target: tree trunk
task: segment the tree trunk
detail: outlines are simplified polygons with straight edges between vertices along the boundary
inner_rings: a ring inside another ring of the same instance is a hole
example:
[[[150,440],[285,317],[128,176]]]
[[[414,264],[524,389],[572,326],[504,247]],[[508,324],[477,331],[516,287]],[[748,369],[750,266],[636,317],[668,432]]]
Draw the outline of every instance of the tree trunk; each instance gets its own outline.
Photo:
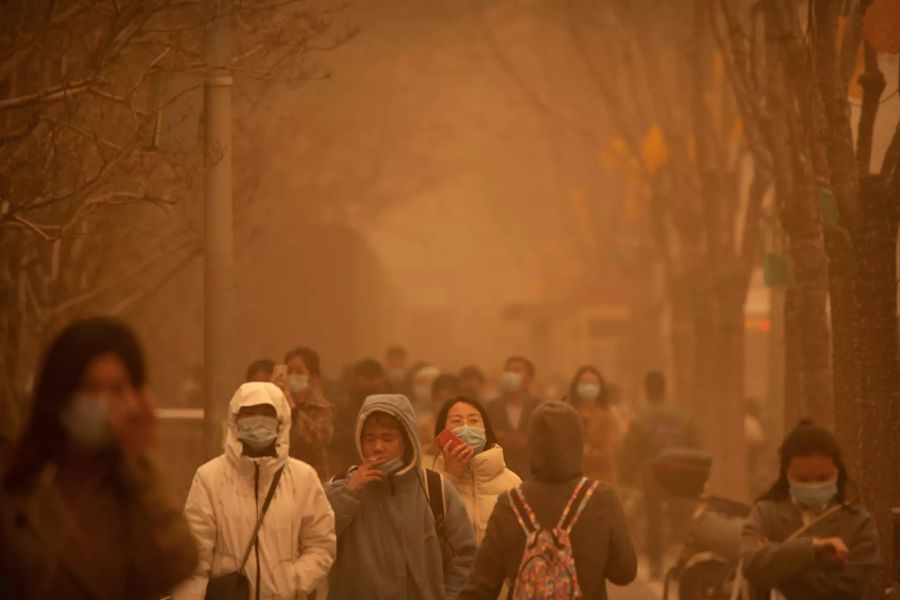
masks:
[[[691,306],[692,293],[685,277],[674,277],[670,284],[670,328],[674,392],[676,402],[685,410],[691,412],[696,409],[695,360],[696,353]]]
[[[825,240],[829,263],[829,282],[832,341],[834,409],[834,429],[843,450],[846,462],[852,477],[859,477],[861,467],[859,447],[860,442],[859,395],[859,350],[858,309],[854,288],[856,265],[853,246],[847,230],[833,226],[825,226]]]
[[[730,498],[749,499],[746,447],[743,427],[744,401],[745,342],[744,338],[745,328],[744,307],[745,299],[744,288],[736,282],[726,281],[719,291],[718,300],[719,321],[715,371],[713,380],[717,385],[713,404],[706,406],[715,407],[715,411],[705,411],[716,415],[717,423],[715,429],[718,471],[722,474],[721,488]]]
[[[798,329],[799,336],[802,394],[806,417],[812,418],[818,423],[830,428],[833,422],[830,353],[830,334],[827,320],[828,280],[827,262],[822,239],[814,222],[812,226],[790,233],[790,250],[795,268],[797,286],[790,310],[792,314],[788,318]],[[789,420],[785,426],[791,427]]]
[[[891,539],[891,507],[900,505],[900,479],[897,475],[897,466],[900,461],[900,438],[897,434],[897,426],[900,421],[900,372],[898,366],[897,275],[896,261],[897,219],[883,180],[878,175],[861,178],[860,205],[863,221],[854,231],[853,238],[857,261],[855,284],[859,313],[859,350],[861,407],[862,492],[865,503],[876,520],[882,544]],[[870,591],[871,597],[882,597],[893,577],[886,559],[873,579]],[[885,560],[890,553],[885,551]]]
[[[785,435],[803,418],[808,414],[808,409],[803,391],[802,362],[802,294],[800,288],[796,286],[786,288],[784,306],[784,385],[783,430]]]

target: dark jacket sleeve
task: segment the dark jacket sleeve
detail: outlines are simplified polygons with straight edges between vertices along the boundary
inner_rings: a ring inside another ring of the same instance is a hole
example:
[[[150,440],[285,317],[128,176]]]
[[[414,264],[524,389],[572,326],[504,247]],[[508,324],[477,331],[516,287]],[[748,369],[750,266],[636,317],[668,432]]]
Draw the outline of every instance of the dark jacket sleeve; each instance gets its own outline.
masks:
[[[865,586],[868,574],[878,562],[877,532],[870,516],[863,513],[859,527],[852,539],[844,540],[850,550],[849,565],[839,568],[830,568],[817,560],[812,537],[803,536],[781,543],[771,543],[766,538],[766,505],[758,502],[745,524],[742,536],[743,573],[749,582],[758,589],[768,589],[779,588],[795,597],[826,598],[838,600],[859,598]]]
[[[454,552],[445,573],[445,591],[447,600],[455,600],[460,595],[472,568],[476,553],[476,543],[470,520],[464,504],[452,483],[444,479],[444,490],[446,501],[446,518],[445,522],[447,538]]]
[[[752,585],[759,589],[770,589],[778,586],[783,582],[815,566],[816,559],[811,537],[802,537],[782,543],[770,543],[767,538],[768,533],[766,522],[767,505],[763,503],[756,503],[743,527],[741,542],[741,554],[743,561],[743,574]]]
[[[506,574],[504,562],[504,558],[509,549],[509,542],[504,539],[507,535],[504,529],[512,517],[508,494],[502,494],[498,499],[488,523],[484,539],[479,549],[474,567],[463,592],[459,595],[460,600],[496,600],[500,594]]]
[[[130,557],[138,588],[151,595],[160,594],[169,590],[192,573],[198,561],[198,552],[188,524],[179,507],[171,500],[154,463],[148,456],[139,456],[123,460],[121,471],[130,508],[129,515],[131,533],[129,545],[125,550]]]
[[[607,579],[614,584],[622,586],[627,585],[635,579],[637,572],[638,561],[631,537],[628,529],[625,515],[617,495],[613,490],[609,488],[607,501],[605,504],[610,524],[610,533],[606,573]]]
[[[860,525],[852,540],[845,540],[850,551],[848,565],[842,568],[828,569],[818,565],[801,573],[798,577],[789,580],[780,586],[783,591],[794,596],[825,598],[840,600],[852,600],[863,597],[869,576],[879,562],[878,538],[875,523],[869,515],[864,513],[861,517]]]

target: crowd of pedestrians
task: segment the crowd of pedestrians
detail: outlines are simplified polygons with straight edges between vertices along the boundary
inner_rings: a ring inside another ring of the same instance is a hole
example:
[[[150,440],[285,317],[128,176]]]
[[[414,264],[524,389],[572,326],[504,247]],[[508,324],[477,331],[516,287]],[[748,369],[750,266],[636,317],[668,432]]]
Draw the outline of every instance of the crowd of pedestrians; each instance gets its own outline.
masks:
[[[183,509],[169,498],[165,475],[153,458],[155,420],[142,352],[133,332],[115,319],[97,318],[71,323],[46,350],[34,389],[31,415],[16,445],[2,457],[0,501],[0,598],[155,599],[170,593],[176,600],[386,599],[407,600],[526,598],[607,598],[606,584],[626,585],[635,579],[639,561],[619,492],[628,488],[639,490],[650,576],[660,576],[665,548],[680,537],[691,510],[666,495],[652,475],[653,460],[668,448],[701,446],[690,418],[668,402],[664,375],[653,371],[643,380],[644,402],[627,417],[598,367],[578,368],[563,398],[539,398],[534,363],[520,355],[503,362],[497,398],[486,398],[487,377],[473,364],[451,374],[430,363],[412,363],[402,346],[388,349],[382,362],[367,358],[346,369],[339,386],[325,380],[319,354],[304,345],[287,352],[281,361],[255,360],[228,404],[223,453],[197,469]],[[781,449],[779,479],[755,506],[745,526],[742,548],[745,583],[792,598],[860,598],[869,572],[878,562],[878,542],[872,519],[852,495],[839,448],[828,431],[805,422],[790,434]]]

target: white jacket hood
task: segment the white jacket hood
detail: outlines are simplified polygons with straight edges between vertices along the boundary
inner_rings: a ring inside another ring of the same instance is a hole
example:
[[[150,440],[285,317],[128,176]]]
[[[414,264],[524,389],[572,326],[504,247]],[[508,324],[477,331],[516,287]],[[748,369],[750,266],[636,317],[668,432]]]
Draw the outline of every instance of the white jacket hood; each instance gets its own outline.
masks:
[[[230,401],[227,419],[227,428],[224,445],[225,452],[229,459],[240,469],[242,465],[250,466],[254,462],[265,468],[279,467],[285,463],[288,456],[291,419],[291,408],[281,389],[272,383],[264,382],[249,382],[240,386]],[[264,404],[274,407],[279,425],[276,443],[276,457],[270,457],[250,458],[243,455],[243,445],[237,438],[237,416],[241,408]]]

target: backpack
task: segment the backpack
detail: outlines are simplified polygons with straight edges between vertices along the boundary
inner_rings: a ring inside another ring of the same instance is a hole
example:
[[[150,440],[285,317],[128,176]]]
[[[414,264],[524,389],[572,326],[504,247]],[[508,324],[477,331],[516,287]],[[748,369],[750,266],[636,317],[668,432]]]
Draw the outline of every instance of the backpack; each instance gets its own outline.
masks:
[[[551,530],[542,528],[519,486],[509,492],[510,504],[516,517],[526,536],[525,547],[513,586],[512,599],[517,600],[540,598],[551,600],[579,599],[584,597],[578,581],[571,541],[571,531],[600,482],[582,478],[575,488],[555,528]]]

